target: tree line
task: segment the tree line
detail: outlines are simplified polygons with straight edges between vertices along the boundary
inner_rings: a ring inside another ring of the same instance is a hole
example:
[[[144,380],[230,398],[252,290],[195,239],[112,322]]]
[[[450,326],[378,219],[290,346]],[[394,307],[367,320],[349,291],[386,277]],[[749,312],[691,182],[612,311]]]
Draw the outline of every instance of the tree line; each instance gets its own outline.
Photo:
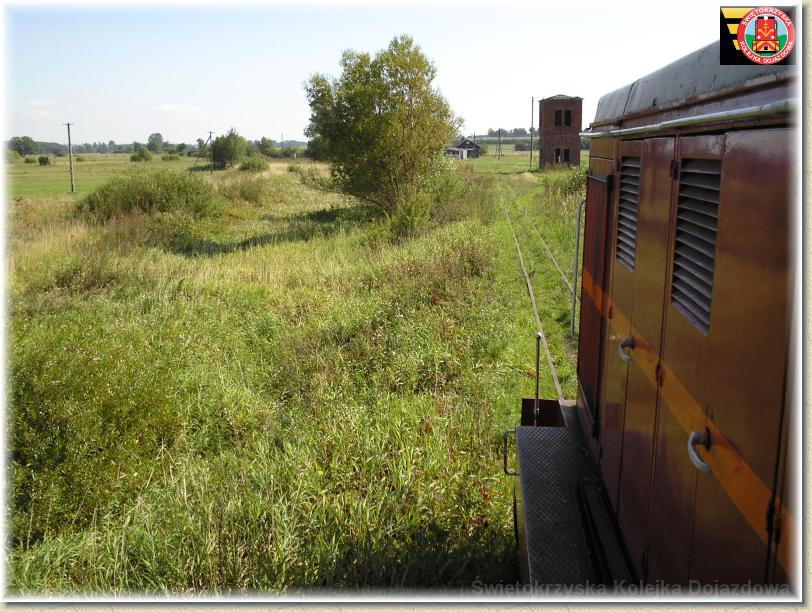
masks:
[[[114,141],[71,144],[74,154],[100,153],[133,154],[145,149],[153,153],[172,154],[193,156],[205,154],[208,149],[204,140],[200,138],[194,143],[172,143],[167,141],[157,132],[149,135],[145,143],[135,141],[131,143],[121,144]],[[68,146],[60,143],[37,141],[28,136],[14,136],[6,144],[7,150],[15,152],[23,157],[30,155],[44,154],[58,157],[67,156]],[[250,155],[257,153],[271,157],[291,157],[307,144],[296,140],[279,143],[265,137],[258,140],[242,139],[245,143],[245,154]]]

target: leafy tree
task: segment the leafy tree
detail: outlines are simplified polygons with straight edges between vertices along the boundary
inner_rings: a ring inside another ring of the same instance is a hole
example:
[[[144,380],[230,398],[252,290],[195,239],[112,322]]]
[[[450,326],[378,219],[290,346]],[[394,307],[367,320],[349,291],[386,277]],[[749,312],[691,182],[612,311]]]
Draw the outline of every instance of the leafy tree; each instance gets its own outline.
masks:
[[[9,141],[9,149],[14,150],[22,156],[30,155],[40,151],[40,145],[31,138],[27,136],[21,137],[12,137]]]
[[[425,196],[440,168],[444,168],[443,149],[450,143],[460,127],[460,121],[453,113],[444,97],[432,85],[436,72],[436,68],[409,36],[394,38],[387,48],[372,57],[367,53],[345,51],[341,59],[342,75],[335,80],[317,73],[304,86],[311,109],[310,122],[305,134],[310,138],[321,137],[325,159],[330,162],[333,185],[344,192],[372,203],[388,213],[411,210],[419,201],[425,204]]]
[[[266,137],[262,137],[258,143],[258,147],[261,154],[268,156],[272,156],[274,151],[275,145],[274,141]]]
[[[323,141],[321,136],[317,136],[309,139],[304,155],[316,161],[324,160],[324,148]]]
[[[152,152],[156,152],[160,151],[163,145],[163,136],[159,133],[152,133],[148,138],[147,144],[147,148]]]
[[[51,165],[51,158],[46,155],[42,155],[38,157],[38,162],[40,166],[44,166]]]
[[[242,158],[245,153],[247,143],[246,139],[239,135],[233,127],[226,135],[217,137],[212,143],[212,156],[214,165],[222,168],[231,166]]]

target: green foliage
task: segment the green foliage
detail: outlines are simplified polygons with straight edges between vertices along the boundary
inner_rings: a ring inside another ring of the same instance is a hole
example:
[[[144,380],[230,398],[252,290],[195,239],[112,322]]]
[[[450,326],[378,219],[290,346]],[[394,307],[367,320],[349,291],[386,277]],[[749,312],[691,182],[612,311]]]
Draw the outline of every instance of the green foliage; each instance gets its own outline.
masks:
[[[42,155],[37,158],[37,160],[40,166],[46,166],[51,165],[51,158],[46,155]]]
[[[315,161],[320,161],[324,159],[324,148],[323,141],[321,136],[315,136],[308,141],[308,143],[304,155],[309,158]]]
[[[197,218],[216,216],[223,212],[223,203],[211,186],[200,178],[185,172],[176,172],[165,170],[160,172],[113,178],[80,200],[76,206],[76,211],[81,217],[97,221],[105,221],[137,211],[144,214],[161,213],[175,213]]]
[[[251,171],[256,172],[266,170],[268,167],[268,163],[264,160],[258,157],[250,157],[252,158],[247,158],[242,161],[239,167],[240,170],[245,171]]]
[[[241,177],[220,184],[220,192],[227,198],[233,201],[240,200],[254,204],[258,204],[265,200],[269,194],[269,184],[267,180],[261,177]]]
[[[23,157],[37,153],[40,151],[40,145],[31,138],[27,136],[21,137],[12,137],[9,141],[8,145],[9,149],[17,152]]]
[[[130,161],[135,162],[144,162],[151,161],[152,157],[151,153],[146,148],[140,148],[137,152],[133,153],[130,157]]]
[[[212,155],[215,166],[222,168],[229,167],[233,165],[245,155],[247,145],[247,141],[232,128],[226,135],[217,137],[212,143]]]
[[[338,194],[310,190],[291,171],[263,177],[269,194],[253,207],[234,197],[220,218],[183,219],[187,240],[181,245],[127,239],[130,233],[173,223],[176,215],[124,215],[107,224],[85,223],[70,216],[63,171],[17,167],[29,198],[10,202],[8,333],[8,590],[13,596],[222,595],[329,587],[449,587],[516,582],[511,483],[502,474],[500,432],[515,425],[518,398],[533,394],[534,326],[503,207],[507,207],[525,255],[536,266],[533,278],[548,340],[568,398],[577,390],[567,291],[524,212],[526,208],[560,262],[571,262],[578,197],[561,198],[565,169],[528,175],[526,157],[453,163],[462,171],[433,180],[431,220],[415,240],[390,243],[373,208]],[[126,156],[88,164],[83,172],[134,172]],[[41,177],[59,174],[60,191],[52,197]],[[541,377],[541,396],[556,395],[549,377]],[[320,170],[316,164],[290,164],[304,173]],[[231,173],[214,178],[226,192]],[[140,190],[125,190],[121,199],[139,197]]]
[[[260,153],[266,156],[272,157],[275,150],[275,145],[274,141],[266,137],[262,137],[258,143],[258,149]]]
[[[78,162],[85,162],[86,160],[86,158],[84,156],[80,155],[78,156],[76,156],[75,161]]]
[[[7,163],[16,163],[22,159],[21,155],[15,150],[9,149],[6,154],[6,159]]]
[[[164,155],[161,157],[162,161],[172,161],[180,159],[180,156],[177,154],[166,154],[168,155]]]
[[[147,145],[147,149],[154,153],[160,151],[163,145],[163,136],[159,133],[152,133],[148,138]]]
[[[573,167],[570,171],[563,186],[563,191],[565,195],[570,195],[584,192],[586,188],[587,176],[587,167],[582,166],[580,167]]]
[[[24,163],[29,164],[33,164],[37,163],[37,159],[33,157],[25,157],[24,159]]]
[[[306,85],[306,94],[311,107],[311,116],[306,135],[321,138],[324,159],[329,161],[335,186],[343,192],[374,204],[389,214],[406,214],[411,220],[406,225],[426,216],[423,211],[427,202],[425,189],[444,149],[458,131],[459,121],[453,114],[447,102],[432,85],[436,72],[435,67],[408,36],[401,36],[373,58],[369,54],[346,51],[341,58],[342,75],[337,79],[315,74]]]

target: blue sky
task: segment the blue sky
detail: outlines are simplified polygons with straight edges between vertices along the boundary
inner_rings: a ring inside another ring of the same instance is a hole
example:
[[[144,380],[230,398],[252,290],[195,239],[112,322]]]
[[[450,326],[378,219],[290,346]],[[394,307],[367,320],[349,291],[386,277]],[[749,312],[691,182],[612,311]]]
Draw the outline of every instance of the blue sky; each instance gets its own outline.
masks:
[[[343,4],[201,5],[107,7],[99,5],[6,5],[6,135],[29,135],[38,140],[65,142],[63,122],[73,121],[76,142],[145,140],[155,130],[172,142],[191,142],[211,131],[222,133],[232,126],[248,138],[302,138],[309,114],[302,84],[315,72],[336,74],[342,49],[377,51],[397,34],[410,33],[438,68],[437,85],[465,122],[465,132],[483,133],[490,127],[530,127],[531,99],[562,93],[584,97],[584,124],[592,118],[599,96],[711,42],[718,41],[718,5],[698,2],[617,4],[572,2],[548,5],[491,1],[487,2],[425,2],[409,5]]]

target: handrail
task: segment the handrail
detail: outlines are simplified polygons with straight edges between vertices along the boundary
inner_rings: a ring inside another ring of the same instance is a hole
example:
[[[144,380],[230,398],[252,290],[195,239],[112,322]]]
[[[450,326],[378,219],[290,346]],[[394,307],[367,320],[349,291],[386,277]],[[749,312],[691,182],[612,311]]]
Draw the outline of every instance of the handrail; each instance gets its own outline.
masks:
[[[714,122],[728,121],[755,118],[760,116],[792,112],[796,106],[795,100],[783,100],[767,104],[739,109],[709,113],[668,120],[648,125],[625,128],[621,128],[595,132],[589,130],[580,132],[579,136],[583,138],[590,138],[624,136],[653,132],[657,132],[675,128]]]

